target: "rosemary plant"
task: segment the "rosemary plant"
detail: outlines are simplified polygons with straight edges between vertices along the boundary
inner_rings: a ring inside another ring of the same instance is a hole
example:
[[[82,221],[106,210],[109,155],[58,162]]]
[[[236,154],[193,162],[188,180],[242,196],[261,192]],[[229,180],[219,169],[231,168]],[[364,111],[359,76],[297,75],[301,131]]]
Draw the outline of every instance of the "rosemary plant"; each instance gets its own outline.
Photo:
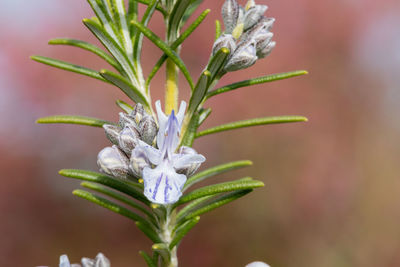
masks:
[[[84,75],[114,85],[129,97],[129,103],[119,100],[115,102],[121,109],[119,122],[111,122],[90,117],[65,115],[40,118],[37,123],[66,123],[102,127],[112,146],[103,149],[98,155],[98,164],[101,172],[71,169],[64,169],[59,172],[62,176],[82,180],[81,186],[89,190],[76,189],[73,194],[133,220],[136,225],[154,244],[151,252],[139,251],[148,266],[178,266],[177,250],[182,238],[200,221],[200,216],[246,195],[264,184],[260,181],[247,177],[228,182],[212,184],[191,191],[194,184],[219,174],[251,165],[251,161],[238,161],[226,163],[195,173],[206,158],[190,147],[198,137],[249,126],[307,121],[303,116],[283,116],[258,118],[223,124],[203,131],[198,130],[211,113],[211,109],[206,107],[207,100],[214,96],[244,87],[304,75],[307,71],[295,71],[258,77],[217,88],[218,81],[230,72],[250,67],[258,60],[266,57],[276,45],[271,30],[275,20],[264,15],[268,7],[249,0],[243,8],[234,0],[226,0],[222,7],[223,31],[220,22],[216,21],[215,39],[208,63],[197,79],[193,78],[180,56],[181,45],[203,21],[211,10],[205,9],[191,24],[186,26],[188,20],[203,0],[129,0],[127,4],[122,0],[87,0],[96,16],[82,21],[105,47],[106,51],[92,44],[79,40],[62,38],[50,40],[49,44],[74,46],[95,54],[111,66],[113,70],[103,69],[99,71],[58,60],[40,56],[32,56],[33,60],[58,68]],[[149,38],[163,53],[148,75],[144,75],[141,64],[143,38]],[[160,101],[155,102],[155,112],[150,92],[151,81],[164,63],[166,64],[165,107],[163,112]],[[147,26],[155,12],[160,12],[164,18],[165,36],[159,37]],[[183,74],[191,94],[189,100],[179,102],[178,72]],[[83,258],[82,266],[110,266],[109,260],[100,254],[94,260]],[[59,266],[70,266],[68,259],[64,254]],[[139,14],[139,3],[147,6],[143,14]],[[251,266],[262,266],[255,263]]]

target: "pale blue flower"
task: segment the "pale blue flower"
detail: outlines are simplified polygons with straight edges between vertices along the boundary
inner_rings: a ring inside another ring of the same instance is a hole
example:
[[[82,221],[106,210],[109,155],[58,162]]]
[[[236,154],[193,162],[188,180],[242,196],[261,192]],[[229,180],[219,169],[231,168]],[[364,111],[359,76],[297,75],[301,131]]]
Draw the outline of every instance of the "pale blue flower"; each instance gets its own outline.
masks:
[[[135,171],[141,172],[144,182],[144,194],[151,202],[159,204],[172,204],[179,200],[182,193],[181,191],[187,179],[187,175],[180,173],[176,171],[186,173],[181,169],[190,168],[194,165],[197,165],[205,161],[205,157],[196,153],[176,153],[180,140],[180,133],[185,112],[186,107],[186,103],[182,100],[178,113],[175,115],[174,109],[169,116],[165,115],[161,108],[160,101],[156,101],[156,107],[159,126],[159,130],[157,134],[157,145],[158,149],[149,145],[144,142],[140,141],[133,151],[131,160],[141,162],[140,166],[134,165]],[[152,169],[151,165],[155,166]]]

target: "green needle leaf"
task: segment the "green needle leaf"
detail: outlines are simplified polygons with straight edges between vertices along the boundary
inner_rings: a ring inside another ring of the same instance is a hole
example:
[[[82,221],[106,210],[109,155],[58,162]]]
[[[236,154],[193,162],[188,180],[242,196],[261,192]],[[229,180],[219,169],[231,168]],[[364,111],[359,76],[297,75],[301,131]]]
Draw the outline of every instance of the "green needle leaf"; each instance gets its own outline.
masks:
[[[192,95],[189,102],[188,112],[191,114],[195,112],[197,108],[202,101],[207,91],[210,79],[211,79],[211,75],[210,71],[206,70],[201,75],[192,93]]]
[[[159,238],[159,237],[157,233],[147,224],[137,220],[136,225],[149,239],[155,243],[159,243],[163,241]]]
[[[89,51],[97,55],[101,58],[103,59],[120,72],[123,72],[120,65],[114,60],[114,58],[104,51],[98,47],[94,45],[80,40],[65,38],[59,38],[57,39],[53,39],[49,41],[50,46],[51,45],[67,45],[84,49],[85,50]]]
[[[64,169],[59,171],[59,174],[66,177],[71,178],[102,184],[109,187],[126,194],[138,200],[147,205],[151,204],[144,196],[141,192],[132,187],[131,182],[129,185],[121,181],[103,174],[98,173],[94,172],[81,170],[71,169]]]
[[[146,10],[142,18],[141,22],[146,28],[155,10],[156,5],[158,4],[159,0],[151,0],[151,1]],[[139,32],[138,36],[135,37],[134,43],[135,59],[137,65],[140,61],[140,57],[142,48],[143,39],[143,35]]]
[[[102,28],[98,23],[90,19],[84,19],[83,22],[85,25],[99,40],[116,59],[124,70],[124,74],[126,74],[130,81],[136,86],[138,86],[137,80],[136,73],[131,61],[128,56],[121,48],[119,44],[106,32]]]
[[[169,246],[169,249],[173,249],[182,239],[195,225],[199,222],[200,218],[198,215],[197,217],[195,217],[185,223],[180,227],[179,227],[175,233],[174,237]]]
[[[183,17],[182,19],[182,23],[185,23],[197,9],[199,6],[203,1],[204,0],[192,0],[191,3],[185,12]]]
[[[210,114],[211,114],[212,110],[211,108],[206,108],[208,109],[201,109],[199,112],[199,120],[198,124],[199,126],[207,119]]]
[[[230,52],[228,48],[223,47],[212,57],[207,67],[207,70],[209,70],[211,74],[211,78],[210,79],[209,84],[210,86],[217,77],[223,67],[224,67],[227,60],[229,56]]]
[[[139,251],[139,253],[144,259],[148,267],[157,267],[157,264],[154,262],[153,261],[152,257],[150,257],[147,253],[143,251]]]
[[[221,28],[221,24],[219,20],[216,20],[215,23],[215,40],[216,40],[220,37],[222,32]]]
[[[102,193],[106,195],[122,202],[142,212],[147,215],[150,219],[154,219],[152,214],[145,208],[141,205],[135,202],[131,199],[115,191],[113,191],[105,187],[95,183],[89,182],[82,182],[81,185],[82,186],[89,189]]]
[[[104,120],[84,116],[62,115],[54,115],[56,116],[51,116],[40,118],[36,121],[36,123],[45,124],[52,124],[56,123],[69,124],[75,124],[91,126],[97,127],[101,127],[105,124],[113,124],[115,123]]]
[[[247,179],[241,179],[234,181],[221,183],[203,187],[195,190],[189,193],[182,196],[176,205],[183,204],[196,199],[210,195],[214,195],[219,193],[232,191],[241,190],[251,189],[264,186],[263,182],[255,180],[250,180],[251,178]]]
[[[133,108],[132,106],[121,100],[117,100],[116,103],[116,105],[122,109],[124,111],[129,114],[130,113],[132,112]]]
[[[178,67],[180,69],[187,80],[191,88],[193,88],[193,82],[189,73],[189,72],[186,67],[182,60],[171,48],[156,35],[146,27],[139,22],[133,20],[131,23],[140,31],[151,41],[158,47],[167,55],[171,58],[171,59]]]
[[[182,145],[191,147],[194,141],[198,127],[199,115],[198,113],[194,113],[192,116],[185,133],[182,139],[181,144]]]
[[[170,260],[170,253],[168,245],[164,243],[157,243],[152,246],[152,250],[158,253],[162,258],[165,262],[169,262]]]
[[[91,193],[83,190],[78,189],[73,191],[73,194],[77,196],[87,200],[103,207],[121,215],[131,219],[135,221],[139,221],[146,222],[144,218],[129,210],[111,201]]]
[[[31,59],[44,64],[61,69],[73,72],[84,75],[103,81],[107,82],[97,71],[81,66],[70,63],[63,61],[50,58],[41,56],[30,56]]]
[[[174,7],[169,17],[169,20],[167,30],[168,28],[167,36],[172,40],[176,39],[176,37],[180,28],[183,17],[188,8],[191,3],[191,0],[179,0],[175,1]]]
[[[210,11],[208,8],[207,10],[203,11],[195,21],[180,35],[176,41],[175,40],[171,46],[172,51],[173,50],[179,47],[191,34],[201,23],[206,17]],[[162,54],[164,55],[161,57],[153,68],[146,81],[146,88],[148,87],[151,81],[168,57],[166,54]]]
[[[149,105],[146,99],[143,95],[141,91],[134,86],[131,82],[122,76],[112,72],[105,69],[104,69],[100,71],[100,75],[105,79],[111,83],[118,87],[132,100],[137,103],[141,103],[147,107],[149,107]]]
[[[275,117],[271,117],[259,118],[234,122],[225,124],[215,127],[207,129],[198,133],[197,132],[196,138],[199,137],[220,132],[246,127],[261,125],[272,124],[285,123],[300,122],[304,122],[308,119],[302,116],[277,116]]]
[[[191,186],[208,178],[213,176],[244,167],[250,166],[254,163],[248,160],[243,160],[239,161],[231,162],[219,165],[205,170],[196,174],[188,179],[182,190],[183,192]]]
[[[211,211],[217,208],[227,204],[252,192],[252,189],[249,189],[245,190],[240,190],[236,191],[226,194],[224,194],[215,198],[210,201],[205,201],[206,203],[207,204],[201,203],[200,207],[194,207],[195,210],[184,217],[183,221],[189,220],[193,218],[197,218],[200,215]]]
[[[294,71],[285,73],[275,74],[260,77],[242,81],[231,84],[214,90],[209,92],[206,97],[207,99],[213,96],[240,88],[258,84],[266,83],[281,80],[298,76],[308,74],[308,72],[303,70],[299,70],[301,71]]]

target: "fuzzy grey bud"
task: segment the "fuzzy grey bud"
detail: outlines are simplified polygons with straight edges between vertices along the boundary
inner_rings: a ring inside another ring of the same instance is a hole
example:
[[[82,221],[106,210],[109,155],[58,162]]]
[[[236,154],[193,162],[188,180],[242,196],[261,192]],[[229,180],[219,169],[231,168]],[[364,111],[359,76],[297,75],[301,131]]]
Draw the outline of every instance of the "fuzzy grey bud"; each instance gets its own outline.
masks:
[[[82,267],[110,267],[110,261],[101,253],[99,253],[96,257],[95,259],[83,258],[82,257],[81,264],[82,262]]]
[[[146,167],[150,166],[150,164],[148,160],[148,158],[144,151],[140,149],[136,149],[132,151],[132,154],[130,160],[130,166],[129,164],[130,169],[130,173],[134,175],[136,178],[140,178],[142,177],[143,169]]]
[[[97,163],[101,170],[105,173],[112,176],[122,178],[127,178],[129,170],[129,161],[125,154],[116,146],[114,146],[105,148],[98,153]]]
[[[106,136],[113,144],[118,145],[118,140],[119,134],[121,130],[121,128],[115,125],[105,124],[104,123],[103,127],[105,131]]]
[[[212,53],[213,55],[217,52],[222,48],[224,47],[228,48],[231,54],[233,53],[236,48],[236,42],[234,38],[231,34],[224,34],[220,36],[215,42],[212,49]]]
[[[148,115],[144,116],[146,117],[143,117],[139,124],[139,132],[142,140],[148,144],[151,145],[153,142],[158,130],[157,127],[157,125],[153,117]]]
[[[128,155],[130,155],[132,151],[135,147],[137,144],[140,137],[138,130],[134,127],[130,125],[126,125],[121,132],[120,132],[118,141],[119,145],[120,148]]]
[[[260,58],[264,58],[270,54],[272,50],[276,45],[276,42],[274,41],[270,42],[269,43],[263,50],[262,50],[258,52],[257,50],[257,56]]]
[[[134,119],[126,113],[120,112],[119,115],[119,125],[123,128],[128,125],[137,127],[136,126],[137,124],[135,120],[136,119]]]
[[[236,50],[232,56],[229,60],[225,67],[226,72],[227,71],[234,71],[250,67],[251,66],[257,61],[256,48],[255,49],[256,44],[254,39],[246,42],[240,43]]]
[[[261,52],[267,47],[271,40],[273,36],[273,33],[267,31],[263,31],[254,37],[254,38],[256,42],[256,49],[257,53]]]
[[[222,8],[222,17],[224,22],[225,28],[225,33],[232,33],[233,29],[236,27],[239,14],[239,6],[236,0],[226,0],[223,5]]]
[[[237,24],[243,23],[244,22],[244,18],[245,10],[242,6],[239,6],[239,12],[238,17]]]
[[[176,170],[178,172],[176,173],[184,174],[188,177],[189,177],[195,173],[198,169],[200,167],[201,163],[194,163],[187,166],[185,166]],[[179,150],[179,154],[181,154],[186,155],[184,154],[190,155],[194,155],[199,154],[194,149],[190,147],[182,146]]]
[[[143,105],[140,103],[138,103],[134,108],[130,114],[129,113],[130,117],[131,117],[135,119],[137,123],[139,123],[145,115],[145,111]]]
[[[243,22],[244,20],[244,29],[245,31],[253,26],[258,22],[259,22],[261,18],[262,18],[264,13],[267,9],[268,7],[264,5],[256,5],[251,7],[245,12]]]

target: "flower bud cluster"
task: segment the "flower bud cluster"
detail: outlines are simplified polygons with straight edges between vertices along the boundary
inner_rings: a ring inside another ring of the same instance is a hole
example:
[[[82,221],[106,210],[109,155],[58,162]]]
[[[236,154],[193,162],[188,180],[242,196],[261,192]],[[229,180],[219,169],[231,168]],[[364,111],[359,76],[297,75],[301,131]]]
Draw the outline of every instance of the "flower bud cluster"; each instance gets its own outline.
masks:
[[[94,259],[86,258],[82,258],[81,260],[81,264],[71,264],[69,260],[67,255],[64,255],[66,254],[60,256],[60,261],[59,266],[62,267],[111,267],[110,262],[102,253],[98,253],[96,257]]]
[[[133,176],[137,178],[140,176],[132,167],[138,164],[132,156],[132,152],[141,140],[142,141],[150,145],[152,145],[158,130],[157,124],[152,116],[146,113],[142,105],[139,102],[129,114],[121,112],[119,115],[119,125],[111,125],[107,124],[103,125],[107,137],[113,145],[112,147],[107,147],[99,152],[97,162],[102,172],[112,176],[126,179]]]
[[[222,15],[225,27],[225,32],[215,42],[213,46],[213,54],[223,47],[230,49],[230,55],[227,63],[225,67],[225,71],[234,71],[250,67],[259,59],[263,58],[270,54],[276,43],[272,41],[273,33],[270,31],[276,19],[264,17],[264,12],[269,8],[265,5],[256,5],[254,0],[249,0],[245,7],[240,6],[236,0],[226,0],[222,8]]]

